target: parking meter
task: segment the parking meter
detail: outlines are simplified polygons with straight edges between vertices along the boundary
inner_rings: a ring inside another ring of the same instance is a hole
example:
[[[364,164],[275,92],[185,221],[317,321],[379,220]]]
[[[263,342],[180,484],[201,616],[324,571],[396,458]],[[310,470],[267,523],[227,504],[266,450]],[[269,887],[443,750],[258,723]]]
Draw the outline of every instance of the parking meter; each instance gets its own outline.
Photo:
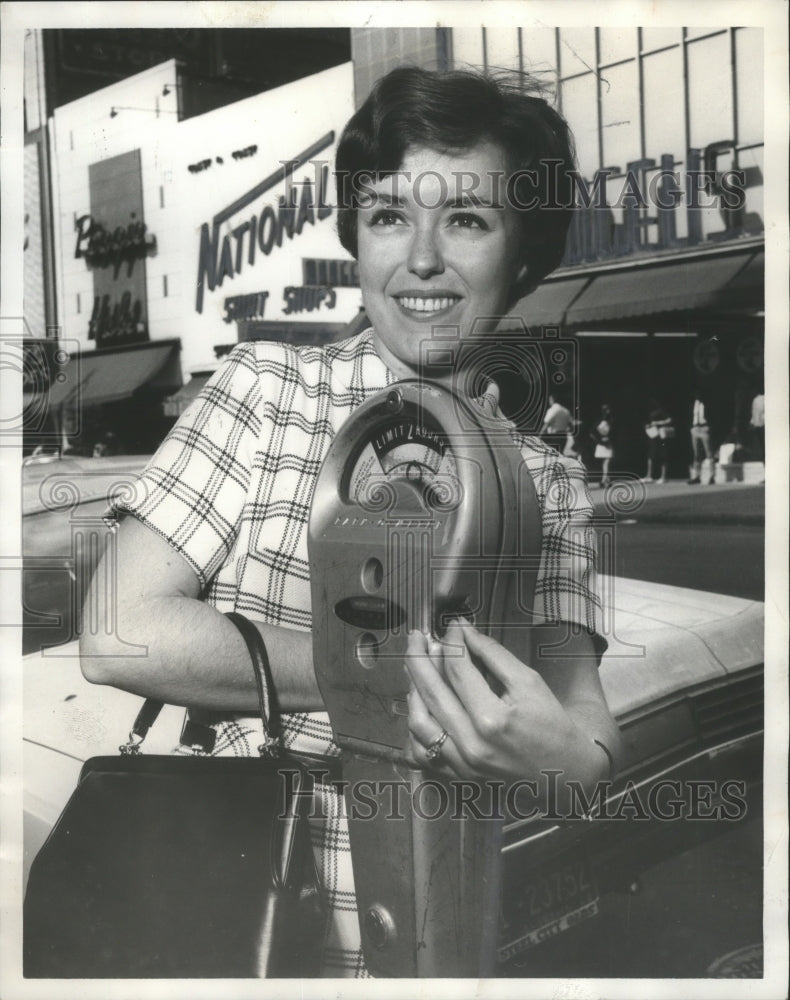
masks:
[[[528,664],[532,657],[532,608],[541,547],[541,520],[532,480],[506,423],[436,383],[402,381],[368,399],[340,428],[323,463],[314,494],[309,527],[315,670],[318,683],[342,754],[351,849],[364,953],[369,970],[376,976],[486,976],[493,970],[499,915],[501,821],[493,788],[472,810],[461,808],[459,788],[410,762],[407,696],[410,685],[404,663],[408,631],[418,629],[442,637],[450,617],[464,616]]]

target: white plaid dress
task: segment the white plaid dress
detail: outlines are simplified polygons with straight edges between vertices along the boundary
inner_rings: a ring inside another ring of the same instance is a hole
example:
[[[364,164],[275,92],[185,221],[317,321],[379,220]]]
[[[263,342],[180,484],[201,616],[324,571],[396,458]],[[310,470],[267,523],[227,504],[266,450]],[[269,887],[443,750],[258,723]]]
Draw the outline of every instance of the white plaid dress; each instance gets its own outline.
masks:
[[[137,491],[114,502],[116,512],[130,512],[169,541],[197,573],[207,601],[223,612],[237,610],[252,618],[294,629],[310,630],[312,618],[306,529],[315,480],[335,432],[366,398],[397,380],[375,352],[370,329],[350,339],[322,348],[297,348],[283,343],[257,342],[237,346],[177,423],[144,470]],[[592,509],[582,467],[534,439],[513,433],[533,478],[542,512],[543,544],[534,605],[538,619],[576,623],[597,638],[600,604],[596,589]],[[367,977],[362,956],[347,828],[341,797],[329,795],[329,818],[313,821],[313,845],[330,912],[323,943],[323,974],[330,977]],[[310,754],[338,755],[326,713],[286,713],[281,720],[283,746]],[[255,755],[261,723],[252,718],[232,716],[218,724],[217,754]]]

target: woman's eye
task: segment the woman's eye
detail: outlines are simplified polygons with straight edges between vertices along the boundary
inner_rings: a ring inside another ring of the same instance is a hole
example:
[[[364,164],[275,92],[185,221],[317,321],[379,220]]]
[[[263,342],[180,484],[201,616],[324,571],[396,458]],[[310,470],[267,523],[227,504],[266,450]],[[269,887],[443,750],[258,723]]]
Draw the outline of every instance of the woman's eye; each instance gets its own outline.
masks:
[[[450,220],[450,224],[457,227],[462,228],[486,230],[489,228],[486,222],[479,216],[473,213],[462,212],[464,213],[455,213]]]
[[[381,209],[373,213],[369,223],[370,225],[387,226],[391,226],[399,224],[402,220],[401,215],[393,210]]]

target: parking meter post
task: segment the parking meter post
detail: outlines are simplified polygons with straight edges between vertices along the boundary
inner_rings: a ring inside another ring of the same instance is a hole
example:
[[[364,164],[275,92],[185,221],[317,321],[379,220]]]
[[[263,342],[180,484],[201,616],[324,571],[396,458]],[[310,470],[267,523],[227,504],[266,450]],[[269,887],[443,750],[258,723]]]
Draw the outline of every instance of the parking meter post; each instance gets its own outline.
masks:
[[[522,456],[503,424],[471,408],[443,387],[417,381],[400,383],[366,401],[339,430],[324,461],[314,492],[308,538],[313,612],[314,660],[317,680],[343,757],[346,804],[363,950],[367,966],[374,975],[392,977],[476,977],[489,975],[494,966],[500,908],[502,816],[458,809],[457,788],[432,772],[415,770],[409,757],[408,704],[409,680],[403,663],[411,628],[442,634],[450,617],[464,616],[530,663],[532,607],[541,534],[540,515],[530,477],[521,476]]]

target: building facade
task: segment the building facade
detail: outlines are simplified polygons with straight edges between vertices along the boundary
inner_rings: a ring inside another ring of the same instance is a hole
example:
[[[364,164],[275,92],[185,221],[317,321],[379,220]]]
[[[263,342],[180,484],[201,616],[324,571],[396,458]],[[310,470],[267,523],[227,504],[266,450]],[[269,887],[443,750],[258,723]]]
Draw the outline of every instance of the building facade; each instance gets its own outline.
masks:
[[[356,29],[351,36],[358,105],[373,82],[406,52],[407,60],[431,67],[481,68],[491,73],[524,73],[523,83],[559,107],[575,136],[578,163],[577,210],[563,265],[514,311],[533,333],[557,327],[575,343],[575,370],[562,389],[581,423],[580,448],[588,459],[593,451],[588,432],[605,402],[613,408],[617,437],[616,469],[645,473],[645,422],[651,409],[660,404],[675,419],[677,434],[671,446],[671,473],[683,477],[690,457],[689,432],[694,396],[703,395],[715,445],[730,443],[737,458],[760,458],[750,425],[752,399],[763,392],[764,298],[764,150],[763,29],[750,27],[689,28],[501,27],[435,28],[432,53],[424,30]]]
[[[166,421],[189,399],[189,388],[172,398],[182,379],[202,376],[234,342],[256,336],[315,343],[338,336],[357,318],[361,304],[355,267],[336,240],[330,193],[333,148],[344,122],[381,75],[399,63],[525,73],[566,116],[574,133],[578,155],[577,211],[563,265],[516,309],[516,318],[537,339],[556,329],[573,342],[573,363],[561,391],[581,422],[582,453],[602,403],[612,406],[617,432],[616,472],[644,472],[644,423],[651,406],[661,404],[677,422],[671,473],[685,475],[692,398],[704,395],[716,445],[727,441],[749,456],[751,401],[762,389],[764,231],[762,29],[480,27],[356,28],[349,31],[351,62],[196,114],[195,83],[180,58],[169,59],[55,109],[31,169],[50,171],[53,205],[33,220],[44,235],[41,270],[26,305],[38,328],[53,300],[61,337],[81,347],[83,371],[111,364],[113,353],[135,360],[126,390],[143,375]],[[157,341],[174,345],[154,377],[143,357]],[[51,265],[47,266],[47,212],[51,212]],[[96,399],[87,382],[80,387],[83,404]],[[124,398],[139,402],[142,384]]]

